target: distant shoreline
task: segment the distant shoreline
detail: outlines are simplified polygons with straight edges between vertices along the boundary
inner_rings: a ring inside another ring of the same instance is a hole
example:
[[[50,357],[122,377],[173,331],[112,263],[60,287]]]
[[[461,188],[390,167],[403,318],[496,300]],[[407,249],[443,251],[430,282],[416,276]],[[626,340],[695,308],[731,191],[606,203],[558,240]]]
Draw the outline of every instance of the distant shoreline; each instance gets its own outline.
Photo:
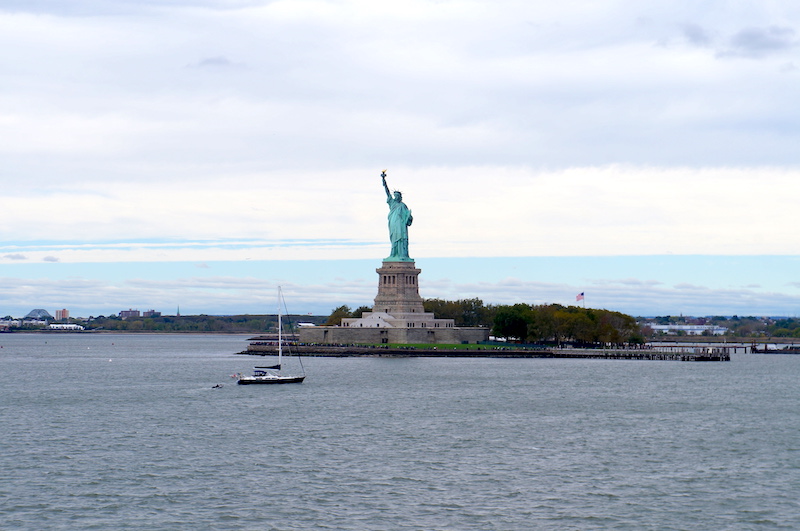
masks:
[[[136,331],[126,330],[1,330],[0,334],[36,334],[59,335],[76,334],[80,335],[93,334],[128,334],[135,335],[139,334],[172,335],[248,335],[252,336],[255,333],[251,331],[174,331],[140,330]]]
[[[670,336],[668,337],[659,337],[646,340],[646,343],[662,346],[673,344],[685,345],[690,344],[727,344],[749,345],[753,344],[762,345],[766,343],[783,344],[800,344],[800,338],[786,337],[737,338],[714,336]],[[172,330],[168,331],[150,330],[101,330],[96,329],[86,330],[28,330],[12,329],[10,330],[0,330],[0,334],[45,334],[52,335],[75,334],[128,334],[135,335],[140,334],[171,335],[248,335],[253,336],[264,335],[266,332],[250,331],[178,331]],[[513,343],[508,344],[513,347]]]

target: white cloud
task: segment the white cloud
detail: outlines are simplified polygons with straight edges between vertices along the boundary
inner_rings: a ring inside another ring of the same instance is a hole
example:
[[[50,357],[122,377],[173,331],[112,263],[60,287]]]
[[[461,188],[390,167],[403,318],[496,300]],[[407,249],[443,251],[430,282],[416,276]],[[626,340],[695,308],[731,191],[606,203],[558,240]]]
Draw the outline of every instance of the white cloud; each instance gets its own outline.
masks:
[[[547,256],[685,254],[800,254],[800,242],[795,235],[794,200],[800,189],[799,170],[771,168],[665,168],[610,166],[547,171],[518,167],[407,168],[389,169],[389,187],[401,189],[415,217],[410,233],[412,255],[417,257],[448,256]],[[49,195],[36,195],[27,190],[6,193],[0,200],[8,234],[26,235],[32,243],[18,240],[4,249],[8,256],[24,256],[36,261],[57,255],[61,261],[177,261],[370,258],[383,254],[387,239],[385,198],[376,168],[343,172],[247,174],[193,187],[183,180],[146,187],[133,183],[110,182],[97,191],[93,185],[65,186],[50,185]],[[58,221],[59,231],[41,220],[41,212]]]
[[[507,0],[491,3],[466,0],[405,2],[200,0],[72,2],[10,0],[0,8],[0,46],[13,52],[0,56],[0,138],[4,266],[25,257],[32,264],[191,262],[292,259],[319,260],[383,257],[386,250],[385,208],[377,172],[388,166],[391,186],[402,189],[415,215],[411,246],[413,256],[552,256],[654,254],[800,254],[792,215],[798,190],[796,76],[795,61],[800,6],[774,0],[722,8],[689,2],[530,2]]]
[[[477,297],[487,304],[542,303],[576,304],[575,294],[585,292],[587,307],[602,308],[638,315],[701,315],[716,314],[797,315],[800,299],[796,257],[677,256],[639,257],[590,257],[418,259],[416,265],[421,268],[420,293],[425,298],[463,299]],[[206,269],[194,263],[31,263],[7,264],[2,268],[4,290],[0,302],[3,314],[23,315],[33,308],[69,308],[76,315],[108,314],[132,307],[170,312],[179,305],[185,314],[267,313],[273,311],[276,286],[282,286],[292,313],[326,314],[343,303],[352,306],[371,305],[377,290],[376,268],[381,259],[374,257],[367,260],[317,261],[256,261],[212,262]],[[764,281],[757,284],[748,281],[754,277]]]
[[[374,279],[328,279],[323,276],[317,281],[304,282],[239,276],[184,277],[165,280],[132,277],[121,282],[114,282],[72,277],[66,281],[60,280],[4,278],[4,314],[22,315],[34,307],[53,308],[68,307],[73,314],[83,316],[116,313],[126,308],[155,309],[169,314],[179,305],[183,314],[274,313],[276,288],[280,284],[287,297],[291,313],[325,315],[343,303],[353,307],[372,304],[376,291]],[[587,307],[609,309],[636,315],[732,315],[796,315],[800,302],[800,295],[773,292],[751,288],[722,289],[696,285],[663,285],[651,282],[605,281],[577,284],[534,281],[511,277],[495,281],[458,282],[442,278],[426,278],[420,287],[424,297],[454,300],[477,297],[487,304],[513,304],[517,303],[577,305],[575,294],[585,292]]]

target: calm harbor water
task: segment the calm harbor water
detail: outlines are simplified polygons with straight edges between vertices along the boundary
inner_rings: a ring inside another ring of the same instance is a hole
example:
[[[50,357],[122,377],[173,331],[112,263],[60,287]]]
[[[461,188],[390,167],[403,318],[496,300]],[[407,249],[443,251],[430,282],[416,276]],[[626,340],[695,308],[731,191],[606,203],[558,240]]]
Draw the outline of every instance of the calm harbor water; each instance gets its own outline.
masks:
[[[0,421],[2,425],[0,520],[1,529],[396,529],[435,530],[626,529],[800,529],[800,356],[737,354],[730,363],[528,359],[304,358],[308,378],[301,386],[237,386],[229,374],[249,370],[263,359],[232,355],[247,346],[246,336],[178,335],[0,334]]]

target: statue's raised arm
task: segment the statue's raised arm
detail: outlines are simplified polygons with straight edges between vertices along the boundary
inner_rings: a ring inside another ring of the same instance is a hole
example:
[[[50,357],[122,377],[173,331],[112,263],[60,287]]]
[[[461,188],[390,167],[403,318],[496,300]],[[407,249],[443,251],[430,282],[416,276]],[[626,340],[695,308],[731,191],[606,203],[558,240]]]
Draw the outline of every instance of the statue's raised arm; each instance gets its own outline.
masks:
[[[391,199],[391,195],[388,187],[386,181],[386,170],[383,170],[381,174],[382,182],[384,188],[387,196],[387,199]]]

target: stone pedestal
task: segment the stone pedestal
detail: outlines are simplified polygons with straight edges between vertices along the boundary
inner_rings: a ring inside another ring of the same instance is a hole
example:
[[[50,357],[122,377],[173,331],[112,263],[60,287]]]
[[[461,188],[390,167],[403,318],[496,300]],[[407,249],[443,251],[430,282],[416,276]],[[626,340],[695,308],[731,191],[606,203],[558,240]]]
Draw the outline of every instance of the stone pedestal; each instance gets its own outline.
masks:
[[[374,300],[373,312],[380,312],[395,315],[400,315],[412,313],[424,313],[423,300],[419,293],[418,277],[422,270],[416,268],[414,261],[384,261],[381,268],[375,269],[379,276],[378,294]]]

